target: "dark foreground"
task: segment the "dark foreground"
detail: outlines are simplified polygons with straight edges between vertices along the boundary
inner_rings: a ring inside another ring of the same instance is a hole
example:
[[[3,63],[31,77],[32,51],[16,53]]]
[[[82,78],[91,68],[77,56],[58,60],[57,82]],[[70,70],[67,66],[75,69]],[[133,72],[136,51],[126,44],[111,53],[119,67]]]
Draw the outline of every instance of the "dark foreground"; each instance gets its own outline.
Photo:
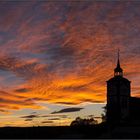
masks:
[[[0,138],[7,139],[11,138],[18,139],[52,139],[67,138],[65,139],[71,138],[75,138],[73,139],[79,138],[84,139],[84,138],[88,139],[93,138],[131,138],[140,138],[140,126],[129,126],[125,125],[121,126],[109,127],[108,125],[104,124],[99,124],[101,125],[89,126],[84,126],[72,127],[68,126],[54,127],[28,127],[24,128],[16,127],[8,127],[0,128]]]
[[[18,138],[29,139],[34,138],[38,139],[45,138],[55,139],[64,138],[98,138],[100,136],[101,132],[105,131],[105,128],[102,126],[84,126],[76,127],[64,126],[61,126],[57,127],[22,127],[8,127],[0,128],[0,138],[7,138],[5,139],[12,138]]]

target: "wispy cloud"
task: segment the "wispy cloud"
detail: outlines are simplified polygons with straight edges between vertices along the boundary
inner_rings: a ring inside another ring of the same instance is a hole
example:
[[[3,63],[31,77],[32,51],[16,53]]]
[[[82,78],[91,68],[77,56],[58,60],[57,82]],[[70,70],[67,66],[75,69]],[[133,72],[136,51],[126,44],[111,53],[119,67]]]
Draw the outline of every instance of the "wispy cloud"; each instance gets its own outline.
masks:
[[[42,121],[41,123],[53,123],[53,121],[48,121],[50,120],[46,121]]]
[[[63,113],[76,112],[81,110],[82,109],[84,108],[66,108],[58,111],[56,111],[52,112],[51,114]]]
[[[40,117],[51,118],[57,117],[62,118],[67,118],[69,116],[65,114],[66,115],[62,114],[49,114],[47,115],[43,115]]]
[[[0,51],[0,88],[2,92],[0,92],[1,112],[9,111],[12,109],[37,108],[41,108],[38,104],[38,102],[45,101],[51,103],[73,105],[88,102],[98,103],[106,101],[106,80],[113,76],[113,71],[116,61],[116,51],[119,47],[121,51],[121,64],[124,71],[124,75],[132,81],[132,89],[133,95],[139,96],[140,70],[139,65],[140,67],[140,48],[139,46],[140,42],[139,21],[140,10],[139,2],[122,2],[118,1],[108,2],[94,2],[90,1],[72,2],[74,1],[66,2],[30,2],[7,2],[0,2]],[[7,98],[3,96],[3,91],[4,91]]]
[[[32,121],[34,119],[31,118],[27,119],[29,118],[25,119],[25,121]]]
[[[27,118],[31,119],[32,118],[36,118],[40,116],[36,115],[26,115],[28,116],[23,116],[20,118]]]

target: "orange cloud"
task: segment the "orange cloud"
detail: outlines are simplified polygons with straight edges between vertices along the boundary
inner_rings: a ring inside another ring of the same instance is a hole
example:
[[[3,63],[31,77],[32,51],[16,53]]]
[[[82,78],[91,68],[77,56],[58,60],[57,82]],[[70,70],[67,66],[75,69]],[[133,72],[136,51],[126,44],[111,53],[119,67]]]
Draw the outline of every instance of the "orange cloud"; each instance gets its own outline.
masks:
[[[6,8],[0,10],[0,13],[4,13],[1,11],[7,11],[1,19],[2,24],[0,26],[1,31],[0,34],[0,45],[1,49],[0,58],[0,88],[1,90],[0,95],[1,103],[0,107],[2,112],[13,109],[36,108],[41,108],[38,102],[54,103],[59,104],[69,104],[73,105],[85,102],[89,102],[98,103],[106,101],[106,81],[113,76],[113,70],[116,64],[116,51],[119,47],[121,51],[121,65],[124,70],[124,74],[132,83],[132,96],[139,96],[139,90],[140,76],[139,66],[140,50],[139,46],[140,42],[139,25],[139,6],[132,2],[110,2],[106,3],[102,2],[78,2],[62,2],[62,4],[55,3],[36,3],[36,2],[25,3],[24,7],[13,5],[11,5],[12,8],[8,10],[5,4],[2,6]]]

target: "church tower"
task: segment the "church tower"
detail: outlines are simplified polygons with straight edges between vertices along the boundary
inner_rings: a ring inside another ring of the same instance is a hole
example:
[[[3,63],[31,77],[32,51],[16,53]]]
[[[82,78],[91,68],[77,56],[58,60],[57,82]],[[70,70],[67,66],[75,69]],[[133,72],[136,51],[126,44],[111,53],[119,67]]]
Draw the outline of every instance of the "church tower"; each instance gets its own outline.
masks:
[[[130,81],[127,79],[123,77],[123,70],[120,65],[119,50],[118,52],[118,56],[117,65],[115,69],[114,70],[114,77],[108,80],[107,83],[107,122],[112,123],[119,123],[125,121],[126,117],[127,119],[129,115],[129,111],[130,93]]]

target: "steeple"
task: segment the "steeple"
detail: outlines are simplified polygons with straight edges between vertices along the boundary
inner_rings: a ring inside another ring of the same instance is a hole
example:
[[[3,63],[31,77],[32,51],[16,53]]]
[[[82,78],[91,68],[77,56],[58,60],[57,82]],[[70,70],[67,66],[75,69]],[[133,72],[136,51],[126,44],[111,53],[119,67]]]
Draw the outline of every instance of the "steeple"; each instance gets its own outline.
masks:
[[[107,111],[106,115],[107,119],[107,123],[111,124],[112,125],[117,124],[124,123],[129,120],[128,119],[130,114],[129,115],[130,108],[129,110],[130,102],[130,98],[131,88],[130,81],[127,79],[123,77],[123,69],[121,68],[120,61],[120,54],[118,49],[117,56],[117,61],[116,68],[114,70],[114,77],[108,80],[107,83]]]
[[[117,65],[115,69],[114,70],[114,76],[123,76],[123,70],[120,66],[120,62],[119,58],[120,60],[119,56],[120,58],[119,53],[119,48],[118,50],[118,56]]]

